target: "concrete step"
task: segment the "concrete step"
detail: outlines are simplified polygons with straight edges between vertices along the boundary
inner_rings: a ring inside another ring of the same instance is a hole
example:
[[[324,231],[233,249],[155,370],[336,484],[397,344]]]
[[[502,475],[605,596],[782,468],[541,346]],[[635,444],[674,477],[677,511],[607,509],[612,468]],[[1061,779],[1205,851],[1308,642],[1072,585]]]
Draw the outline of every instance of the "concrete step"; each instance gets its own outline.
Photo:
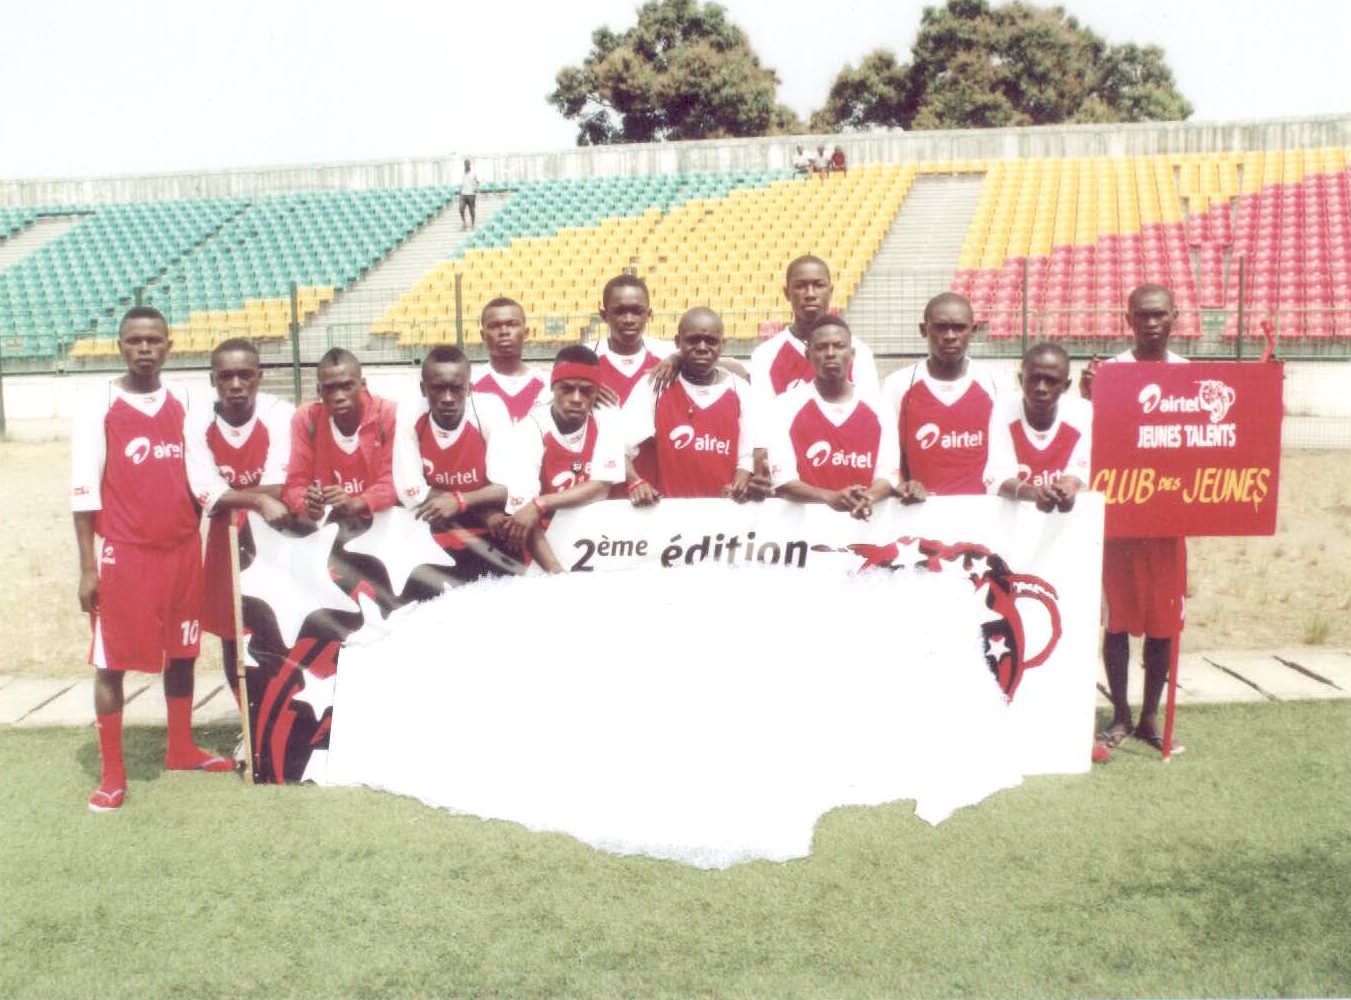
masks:
[[[64,215],[62,216],[43,216],[28,226],[0,242],[0,274],[34,252],[63,235],[82,221],[85,216],[77,215]]]
[[[380,360],[380,351],[391,346],[387,338],[372,339],[370,329],[396,301],[441,261],[451,258],[472,233],[463,229],[458,212],[458,198],[453,198],[417,231],[378,263],[361,279],[339,293],[303,327],[300,334],[302,358],[313,361],[331,346],[345,346],[366,361]],[[477,226],[483,226],[509,199],[510,195],[480,195],[477,201]],[[290,345],[278,345],[288,358]]]
[[[845,313],[851,327],[877,351],[922,353],[923,345],[917,328],[926,301],[949,286],[984,177],[977,176],[925,176],[916,179]]]

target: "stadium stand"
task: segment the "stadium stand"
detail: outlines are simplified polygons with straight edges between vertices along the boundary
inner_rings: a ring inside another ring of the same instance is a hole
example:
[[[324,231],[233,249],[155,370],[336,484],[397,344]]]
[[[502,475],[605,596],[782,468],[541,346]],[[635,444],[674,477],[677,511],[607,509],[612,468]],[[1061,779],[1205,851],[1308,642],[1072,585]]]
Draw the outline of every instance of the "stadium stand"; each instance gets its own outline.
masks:
[[[1240,283],[1248,316],[1245,335],[1256,336],[1265,320],[1285,338],[1351,337],[1351,328],[1332,311],[1351,309],[1348,280],[1347,150],[1333,148],[1223,154],[1193,154],[1124,158],[1001,160],[991,164],[951,288],[969,297],[994,341],[1021,335],[1024,266],[1032,336],[1074,340],[1115,339],[1125,336],[1121,315],[1126,294],[1141,281],[1169,284],[1178,296],[1182,338],[1201,338],[1213,313],[1225,337],[1237,337]]]
[[[730,340],[752,340],[783,314],[782,282],[786,247],[823,256],[834,267],[835,305],[842,309],[855,290],[921,165],[869,165],[808,183],[787,171],[618,178],[542,183],[526,187],[455,259],[436,266],[393,306],[373,331],[412,346],[454,340],[455,281],[459,279],[462,308],[472,315],[485,300],[503,293],[519,298],[532,322],[532,337],[543,343],[573,341],[594,332],[598,291],[612,275],[629,268],[644,277],[651,287],[655,336],[672,336],[675,316],[694,303],[708,304],[722,313]]]
[[[987,159],[930,158],[878,164],[856,155],[849,173],[806,179],[775,169],[641,173],[483,185],[498,197],[492,217],[418,278],[405,277],[341,335],[373,338],[348,345],[394,359],[415,358],[423,346],[471,336],[481,303],[503,293],[523,301],[536,351],[598,335],[598,289],[621,269],[644,276],[652,290],[653,334],[670,337],[680,311],[704,303],[723,313],[729,339],[744,346],[784,322],[783,267],[797,253],[817,253],[834,268],[836,309],[847,310],[865,275],[871,283],[858,306],[903,331],[912,328],[917,303],[901,299],[906,282],[883,280],[897,259],[922,260],[927,233],[889,232],[918,177],[965,174],[962,220],[980,186],[954,274],[948,257],[932,279],[972,298],[991,353],[1016,353],[1027,317],[1029,337],[1062,339],[1087,351],[1124,339],[1123,298],[1138,283],[1157,280],[1174,288],[1182,314],[1178,337],[1196,350],[1222,351],[1239,333],[1241,304],[1245,336],[1258,337],[1266,323],[1299,349],[1351,344],[1351,178],[1344,145],[1219,152],[1073,157],[1004,155]],[[169,317],[178,355],[200,356],[227,335],[277,341],[293,321],[289,288],[298,285],[298,320],[323,339],[323,305],[353,286],[429,220],[454,208],[454,186],[376,186],[220,197],[0,207],[0,246],[16,248],[0,275],[0,346],[6,359],[71,359],[93,363],[115,355],[116,321],[136,300],[156,305]],[[919,349],[913,333],[873,333],[894,353]],[[68,220],[44,243],[28,232],[46,215]],[[909,240],[906,256],[878,253],[897,234]]]

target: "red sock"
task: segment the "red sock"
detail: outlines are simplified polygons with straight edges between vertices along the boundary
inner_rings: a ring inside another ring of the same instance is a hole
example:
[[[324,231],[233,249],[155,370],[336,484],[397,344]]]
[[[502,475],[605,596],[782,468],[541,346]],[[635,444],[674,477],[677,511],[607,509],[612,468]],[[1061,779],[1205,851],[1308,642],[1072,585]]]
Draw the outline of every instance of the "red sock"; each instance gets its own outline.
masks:
[[[107,790],[125,788],[126,780],[122,749],[122,712],[113,713],[96,715],[96,722],[102,765],[100,788]]]
[[[192,696],[174,697],[166,695],[166,707],[168,731],[167,740],[167,757],[173,759],[181,759],[193,756],[196,751],[191,731]]]
[[[233,763],[227,758],[212,754],[200,748],[194,743],[191,731],[192,696],[180,697],[166,696],[168,734],[165,764],[169,770],[233,771]]]

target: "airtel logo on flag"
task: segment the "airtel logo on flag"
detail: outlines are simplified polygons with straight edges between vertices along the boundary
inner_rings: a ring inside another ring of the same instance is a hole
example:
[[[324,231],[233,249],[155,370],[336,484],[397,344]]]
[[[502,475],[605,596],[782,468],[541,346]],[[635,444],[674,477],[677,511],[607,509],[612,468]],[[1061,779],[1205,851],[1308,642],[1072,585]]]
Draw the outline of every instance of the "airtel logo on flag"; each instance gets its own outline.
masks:
[[[815,468],[819,468],[827,464],[858,469],[870,469],[873,463],[871,453],[833,451],[828,441],[820,440],[807,447],[804,458]]]
[[[140,436],[131,440],[124,450],[124,456],[130,459],[133,465],[141,465],[149,456],[158,459],[182,459],[183,451],[181,444],[161,442],[152,446],[148,438],[144,436]]]
[[[1168,414],[1177,413],[1206,413],[1210,423],[1215,424],[1223,420],[1236,400],[1236,394],[1233,388],[1219,380],[1202,380],[1197,383],[1197,392],[1195,396],[1164,396],[1159,384],[1151,383],[1142,388],[1137,398],[1145,415],[1157,411]]]

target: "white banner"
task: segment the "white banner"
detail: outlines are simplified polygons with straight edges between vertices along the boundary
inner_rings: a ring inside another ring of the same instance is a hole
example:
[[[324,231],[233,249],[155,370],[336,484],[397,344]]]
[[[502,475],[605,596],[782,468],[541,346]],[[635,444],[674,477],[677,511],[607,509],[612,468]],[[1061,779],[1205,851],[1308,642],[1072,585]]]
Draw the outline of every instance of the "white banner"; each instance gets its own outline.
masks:
[[[1099,495],[1082,494],[1073,513],[1046,515],[1025,504],[987,497],[939,498],[910,508],[884,503],[866,523],[812,504],[667,501],[642,511],[617,500],[557,514],[548,536],[569,575],[487,579],[365,625],[340,653],[326,783],[382,787],[454,810],[567,833],[601,848],[717,867],[757,857],[783,859],[807,854],[816,818],[836,806],[915,799],[917,815],[933,823],[1028,774],[1083,772],[1090,766],[1097,656],[1103,507]]]

